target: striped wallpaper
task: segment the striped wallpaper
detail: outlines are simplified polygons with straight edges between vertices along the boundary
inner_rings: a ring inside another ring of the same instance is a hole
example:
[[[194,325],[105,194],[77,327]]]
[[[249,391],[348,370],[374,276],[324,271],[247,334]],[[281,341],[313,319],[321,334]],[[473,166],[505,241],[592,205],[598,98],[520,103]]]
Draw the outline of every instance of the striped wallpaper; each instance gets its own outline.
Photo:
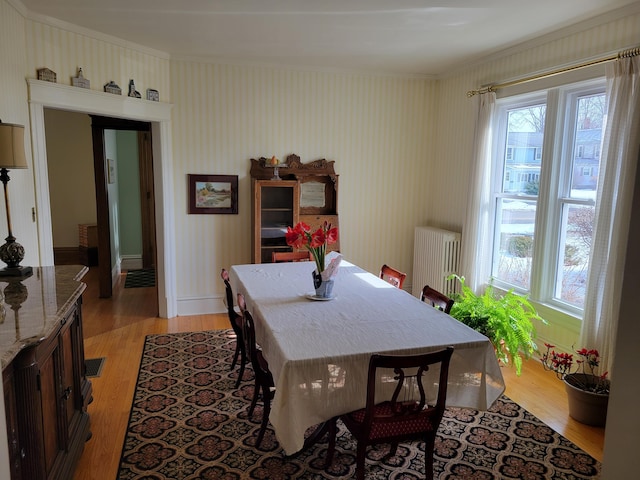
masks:
[[[2,54],[0,77],[12,98],[2,97],[0,104],[19,121],[28,121],[24,77],[35,77],[37,68],[45,66],[57,72],[60,83],[68,83],[80,65],[94,90],[102,90],[103,84],[113,79],[125,92],[130,78],[143,95],[147,87],[159,90],[161,100],[173,103],[172,133],[178,300],[186,305],[218,301],[223,291],[218,276],[220,268],[250,260],[250,205],[249,158],[297,153],[304,162],[324,157],[335,161],[340,178],[339,206],[342,250],[348,258],[373,272],[386,262],[411,274],[414,226],[428,224],[459,231],[464,221],[469,165],[473,147],[475,100],[466,98],[465,92],[484,83],[504,80],[573,62],[640,43],[640,8],[628,9],[625,16],[570,29],[519,46],[436,80],[367,74],[242,65],[209,64],[175,57],[57,22],[35,17],[26,18],[5,0],[0,0],[0,31],[3,39],[24,39],[24,44],[10,48],[8,41],[0,42]],[[239,175],[239,215],[187,215],[186,175],[190,173]],[[23,231],[31,225],[30,214],[21,213],[15,221]],[[29,185],[22,194],[32,204],[33,189]]]
[[[640,45],[640,6],[635,8],[635,13],[567,36],[555,35],[553,39],[546,42],[538,40],[535,47],[527,49],[521,48],[511,55],[505,55],[443,78],[438,89],[439,105],[438,114],[437,159],[448,159],[437,164],[438,175],[447,175],[451,183],[442,182],[435,185],[430,200],[429,217],[434,223],[460,230],[462,226],[466,209],[466,194],[468,182],[469,160],[472,156],[477,96],[473,99],[468,99],[465,93],[482,85],[509,80],[593,58],[633,46]],[[451,196],[451,191],[459,193]]]
[[[339,209],[342,252],[352,260],[375,272],[385,262],[409,269],[412,259],[412,233],[414,224],[426,221],[428,164],[434,147],[435,82],[430,80],[246,66],[216,65],[173,60],[171,72],[172,97],[175,103],[173,121],[174,172],[176,180],[175,200],[178,213],[176,220],[177,244],[191,246],[178,252],[177,264],[186,273],[179,283],[179,297],[204,295],[220,290],[218,276],[209,274],[232,264],[250,261],[251,199],[249,169],[251,158],[275,155],[282,159],[292,152],[298,154],[304,162],[322,158],[336,161],[336,170],[339,175]],[[237,216],[186,215],[186,176],[190,173],[239,175],[239,212]]]
[[[131,77],[143,96],[147,88],[158,89],[161,101],[174,103],[172,128],[176,253],[176,293],[179,315],[222,310],[223,283],[218,278],[220,268],[250,260],[250,205],[249,158],[260,156],[299,154],[304,162],[323,157],[334,160],[340,177],[339,212],[343,253],[351,260],[374,272],[385,262],[404,270],[411,276],[413,227],[428,224],[460,231],[466,211],[466,194],[473,147],[476,99],[468,99],[465,92],[487,83],[498,82],[577,62],[640,44],[640,1],[612,14],[518,45],[436,80],[268,67],[208,64],[177,58],[93,32],[30,15],[19,0],[0,0],[0,117],[4,121],[25,124],[29,138],[28,94],[25,78],[35,78],[37,69],[45,66],[57,72],[59,82],[68,84],[80,65],[95,91],[112,79],[126,92]],[[237,174],[240,181],[239,215],[187,215],[185,178],[188,173]],[[34,182],[28,171],[15,172],[9,185],[14,233],[28,251],[24,264],[37,265],[38,236],[30,209],[35,205]],[[577,336],[579,322],[561,318],[539,334],[557,345],[570,346]],[[626,440],[618,415],[609,415],[608,428]],[[616,404],[621,412],[633,408],[630,399]],[[624,372],[629,379],[637,363],[634,357]],[[0,203],[0,232],[5,224],[4,206]],[[619,445],[607,442],[606,458]],[[627,345],[623,352],[632,357],[633,347]],[[0,418],[0,433],[6,429]]]
[[[0,1],[0,119],[4,122],[25,125],[25,145],[27,162],[31,165],[31,152],[29,148],[30,131],[27,99],[27,86],[24,80],[26,69],[26,50],[23,43],[16,39],[25,39],[25,21],[20,11],[4,1]],[[11,179],[7,186],[11,213],[12,233],[25,249],[25,257],[21,265],[38,265],[38,241],[36,225],[32,220],[32,209],[35,205],[35,198],[33,188],[33,177],[29,170],[15,170],[9,173]],[[0,238],[4,239],[7,233],[7,227],[4,200],[4,196],[0,195]]]
[[[146,88],[159,90],[161,102],[170,102],[169,93],[169,72],[170,66],[168,55],[159,52],[155,53],[143,52],[133,48],[109,42],[105,35],[93,36],[29,19],[26,23],[27,67],[27,77],[36,78],[38,69],[46,67],[57,73],[57,83],[71,85],[71,77],[76,77],[78,68],[82,67],[84,77],[88,79],[92,90],[103,91],[103,85],[112,80],[122,88],[123,95],[127,95],[129,81],[133,79],[137,90],[146,98]]]
[[[437,174],[446,177],[449,181],[434,184],[429,198],[430,202],[429,217],[434,224],[461,231],[467,209],[467,196],[471,159],[473,155],[474,128],[478,97],[468,99],[465,93],[482,85],[518,78],[605,55],[628,47],[640,45],[640,3],[635,9],[635,13],[616,20],[565,36],[557,35],[545,42],[538,38],[534,47],[527,49],[520,49],[512,54],[496,58],[442,79],[438,93],[439,101],[436,157],[447,162],[437,162],[434,168]],[[563,315],[540,304],[539,309],[544,318],[550,321],[550,325],[538,327],[538,342],[548,341],[568,351],[577,342],[582,321],[568,315]],[[601,70],[604,76],[604,65]]]

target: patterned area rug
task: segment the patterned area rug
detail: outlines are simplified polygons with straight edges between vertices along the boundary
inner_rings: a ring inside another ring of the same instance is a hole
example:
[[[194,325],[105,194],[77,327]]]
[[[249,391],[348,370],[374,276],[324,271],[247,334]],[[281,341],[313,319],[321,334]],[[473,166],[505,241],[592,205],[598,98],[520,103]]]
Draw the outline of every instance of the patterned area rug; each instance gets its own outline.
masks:
[[[151,287],[155,286],[155,269],[153,268],[144,269],[128,270],[126,276],[124,288]]]
[[[239,390],[234,388],[237,371],[228,370],[236,339],[231,329],[193,333],[150,335],[146,340],[117,479],[121,480],[252,479],[273,480],[354,478],[356,444],[341,423],[333,465],[325,472],[326,438],[307,451],[294,458],[285,457],[271,429],[267,431],[259,450],[254,447],[262,413],[258,405],[251,419],[246,416],[253,390],[252,371],[248,370]],[[599,478],[600,463],[509,399],[502,396],[489,412],[466,409],[448,408],[440,427],[435,456],[435,478],[442,480],[466,479],[475,480],[518,479],[526,480],[551,479],[575,480]],[[396,456],[384,460],[386,445],[367,451],[366,474],[368,480],[395,479],[424,479],[423,445],[419,442],[400,444]]]

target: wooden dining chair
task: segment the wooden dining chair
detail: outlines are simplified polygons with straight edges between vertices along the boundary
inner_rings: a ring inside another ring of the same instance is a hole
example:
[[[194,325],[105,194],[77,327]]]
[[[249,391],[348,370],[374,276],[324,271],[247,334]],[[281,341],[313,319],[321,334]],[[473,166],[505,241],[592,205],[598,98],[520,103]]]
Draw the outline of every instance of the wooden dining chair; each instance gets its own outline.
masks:
[[[427,354],[400,356],[375,354],[370,357],[365,407],[339,417],[357,441],[356,466],[356,480],[365,480],[365,455],[367,446],[382,443],[390,443],[391,447],[388,456],[395,456],[399,441],[422,440],[425,444],[425,476],[427,480],[433,480],[433,454],[437,431],[445,409],[449,364],[454,348],[448,348]],[[329,444],[327,452],[326,467],[331,465],[335,448],[337,426],[335,417],[329,425]],[[376,402],[376,384],[397,383],[391,395],[391,388],[384,391],[390,392],[380,401],[380,391]],[[439,371],[437,385],[432,376],[427,383],[423,374],[439,367]],[[434,405],[427,405],[427,397],[436,399]],[[435,395],[427,394],[428,390]]]
[[[406,277],[406,273],[401,272],[385,264],[381,267],[380,274],[380,278],[386,281],[397,288],[402,289],[404,281]]]
[[[243,294],[237,294],[237,300],[238,306],[242,314],[243,324],[243,332],[245,347],[253,368],[255,380],[253,397],[248,412],[248,418],[252,416],[259,397],[262,396],[263,402],[263,411],[261,425],[255,445],[258,448],[264,436],[268,423],[271,406],[271,401],[275,392],[275,384],[267,362],[262,353],[257,347],[255,336],[255,330],[254,321],[247,309],[245,300]]]
[[[421,293],[421,300],[442,311],[445,313],[449,314],[452,307],[454,303],[453,299],[434,289],[427,285],[426,284]]]
[[[273,251],[272,254],[272,263],[292,262],[307,261],[313,260],[312,259],[310,252],[299,251],[291,252],[277,252]]]
[[[231,370],[233,370],[239,359],[240,368],[235,387],[238,388],[242,380],[248,358],[245,349],[243,337],[242,316],[235,311],[232,290],[229,280],[229,275],[226,269],[223,268],[221,272],[221,277],[225,285],[225,303],[227,307],[230,325],[236,336],[236,343],[235,350],[231,366]]]

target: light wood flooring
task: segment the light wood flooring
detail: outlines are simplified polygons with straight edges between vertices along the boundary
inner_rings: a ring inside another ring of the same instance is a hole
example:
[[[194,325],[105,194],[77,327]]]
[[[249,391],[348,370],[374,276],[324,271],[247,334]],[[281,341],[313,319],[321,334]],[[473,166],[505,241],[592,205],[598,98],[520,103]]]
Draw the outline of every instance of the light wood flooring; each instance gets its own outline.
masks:
[[[156,288],[134,288],[124,289],[124,273],[114,290],[112,299],[99,299],[97,270],[93,267],[84,279],[88,286],[83,296],[83,323],[86,358],[106,357],[106,361],[100,377],[92,378],[93,392],[93,401],[89,406],[92,437],[85,445],[83,454],[79,461],[73,480],[115,480],[127,424],[145,336],[151,334],[229,328],[226,314],[197,315],[164,319],[157,318]],[[543,370],[538,361],[532,360],[525,363],[521,377],[517,377],[511,368],[503,368],[503,375],[507,386],[506,395],[597,459],[602,460],[604,429],[582,425],[568,416],[566,396],[562,382],[550,373]]]

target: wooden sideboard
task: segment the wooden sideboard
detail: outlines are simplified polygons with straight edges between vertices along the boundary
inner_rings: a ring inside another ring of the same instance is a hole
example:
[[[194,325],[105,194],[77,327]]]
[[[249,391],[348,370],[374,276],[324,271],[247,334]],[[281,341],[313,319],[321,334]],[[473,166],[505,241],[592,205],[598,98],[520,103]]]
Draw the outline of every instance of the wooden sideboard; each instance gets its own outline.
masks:
[[[87,407],[92,399],[92,385],[86,377],[82,328],[82,294],[86,286],[79,281],[87,269],[81,266],[35,267],[33,275],[21,281],[5,281],[0,277],[0,286],[5,298],[3,320],[0,324],[0,352],[3,370],[3,385],[11,476],[11,480],[70,479],[86,442],[90,437],[90,423]]]

